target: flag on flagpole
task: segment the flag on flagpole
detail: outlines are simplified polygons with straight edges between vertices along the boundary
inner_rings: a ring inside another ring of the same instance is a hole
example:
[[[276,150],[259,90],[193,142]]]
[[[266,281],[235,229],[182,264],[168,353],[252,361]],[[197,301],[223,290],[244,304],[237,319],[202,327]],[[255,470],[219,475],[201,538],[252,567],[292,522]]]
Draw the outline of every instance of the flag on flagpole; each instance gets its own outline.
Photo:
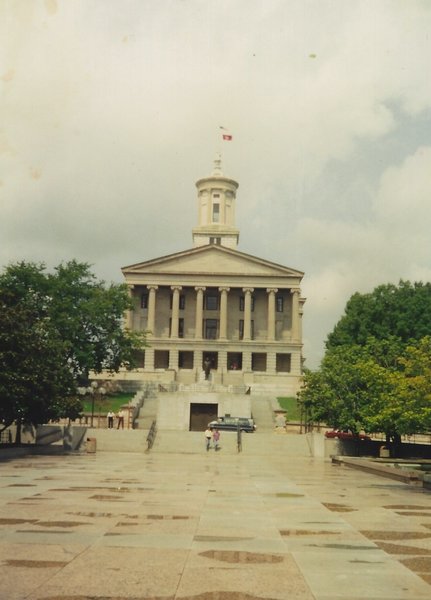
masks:
[[[232,141],[232,135],[228,133],[228,131],[225,127],[221,126],[220,125],[220,129],[226,133],[222,133],[222,139],[225,141]]]

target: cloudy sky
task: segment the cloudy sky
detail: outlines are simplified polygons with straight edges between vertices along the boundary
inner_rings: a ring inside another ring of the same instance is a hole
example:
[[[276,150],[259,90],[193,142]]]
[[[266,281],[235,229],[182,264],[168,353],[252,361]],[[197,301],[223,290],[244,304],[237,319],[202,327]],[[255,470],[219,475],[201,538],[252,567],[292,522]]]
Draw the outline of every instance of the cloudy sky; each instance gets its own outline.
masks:
[[[425,0],[0,0],[0,267],[21,259],[45,262],[49,266],[74,258],[91,263],[98,278],[121,282],[120,267],[182,250],[192,246],[191,230],[197,223],[195,180],[210,174],[223,125],[234,137],[222,147],[224,173],[238,181],[237,224],[241,232],[239,250],[306,272],[302,287],[306,301],[304,319],[306,365],[315,368],[323,354],[324,340],[343,312],[347,300],[355,291],[366,292],[385,282],[431,280],[431,1]]]

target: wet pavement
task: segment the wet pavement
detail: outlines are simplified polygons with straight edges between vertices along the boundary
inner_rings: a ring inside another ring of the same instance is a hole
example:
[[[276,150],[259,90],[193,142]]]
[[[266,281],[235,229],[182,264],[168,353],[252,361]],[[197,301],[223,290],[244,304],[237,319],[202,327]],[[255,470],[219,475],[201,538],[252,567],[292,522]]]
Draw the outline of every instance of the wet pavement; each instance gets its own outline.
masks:
[[[197,600],[248,600],[265,599],[332,600],[339,599],[410,600],[431,599],[431,494],[420,488],[332,464],[321,459],[203,452],[192,454],[149,454],[104,452],[63,456],[39,456],[0,461],[0,599],[63,600],[113,599],[158,600],[190,599]]]

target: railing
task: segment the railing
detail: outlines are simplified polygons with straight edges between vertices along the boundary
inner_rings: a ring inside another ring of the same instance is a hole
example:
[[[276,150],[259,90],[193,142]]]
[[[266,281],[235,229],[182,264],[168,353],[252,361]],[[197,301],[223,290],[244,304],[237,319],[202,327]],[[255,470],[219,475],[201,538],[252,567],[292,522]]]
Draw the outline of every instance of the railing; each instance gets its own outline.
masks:
[[[156,422],[154,419],[149,430],[146,441],[147,441],[147,451],[149,451],[152,447],[154,443],[157,431]]]
[[[239,454],[242,450],[242,430],[241,430],[239,425],[238,424],[237,431],[237,450]]]

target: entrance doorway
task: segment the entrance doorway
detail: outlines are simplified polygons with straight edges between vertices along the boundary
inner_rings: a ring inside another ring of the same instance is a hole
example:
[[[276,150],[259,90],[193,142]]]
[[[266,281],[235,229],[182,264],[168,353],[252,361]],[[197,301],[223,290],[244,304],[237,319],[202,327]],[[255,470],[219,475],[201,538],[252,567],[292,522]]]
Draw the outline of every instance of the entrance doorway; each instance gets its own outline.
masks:
[[[218,413],[218,404],[196,403],[190,403],[190,420],[189,431],[200,431],[204,432],[209,422],[217,419]]]
[[[205,362],[208,360],[209,361],[211,366],[211,370],[217,370],[218,366],[218,354],[219,353],[215,352],[204,351],[202,357],[202,369],[204,369]]]

